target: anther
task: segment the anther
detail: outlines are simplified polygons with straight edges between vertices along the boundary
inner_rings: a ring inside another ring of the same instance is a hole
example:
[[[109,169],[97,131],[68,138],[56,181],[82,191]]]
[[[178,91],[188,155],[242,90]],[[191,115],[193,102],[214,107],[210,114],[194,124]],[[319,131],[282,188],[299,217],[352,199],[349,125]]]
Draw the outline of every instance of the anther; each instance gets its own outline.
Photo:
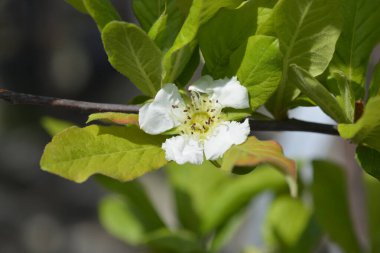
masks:
[[[184,110],[182,111],[184,112],[188,112],[188,110],[186,109]]]
[[[189,116],[186,117],[188,118],[186,119],[191,120],[191,117]]]

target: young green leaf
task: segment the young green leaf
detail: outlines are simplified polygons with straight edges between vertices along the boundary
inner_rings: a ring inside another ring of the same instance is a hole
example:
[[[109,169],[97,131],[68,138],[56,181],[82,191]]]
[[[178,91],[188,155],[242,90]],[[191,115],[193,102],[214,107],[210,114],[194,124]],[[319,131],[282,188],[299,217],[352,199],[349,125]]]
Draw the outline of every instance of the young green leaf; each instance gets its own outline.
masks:
[[[307,207],[298,199],[292,198],[288,196],[284,196],[274,200],[271,205],[267,214],[266,221],[264,227],[264,237],[269,245],[273,245],[275,249],[279,246],[278,252],[289,252],[296,253],[294,249],[299,241],[301,240],[302,236],[307,229],[312,215],[311,210]],[[311,251],[302,251],[306,253]]]
[[[374,177],[380,181],[380,151],[367,147],[359,145],[356,150],[356,159],[360,166],[370,175]]]
[[[168,16],[166,12],[166,11],[161,14],[161,15],[151,27],[149,30],[148,35],[154,42],[158,37],[165,29],[167,26]]]
[[[347,116],[343,109],[339,104],[335,97],[316,79],[308,72],[296,65],[291,65],[291,70],[289,74],[289,80],[293,83],[305,94],[322,109],[325,113],[338,122],[342,123],[346,123],[351,122]]]
[[[110,196],[103,199],[99,205],[99,217],[102,224],[112,235],[130,244],[135,245],[142,244],[147,237],[149,233],[165,227],[164,223],[156,211],[147,194],[142,185],[136,180],[129,182],[123,183],[104,176],[98,175],[96,178],[99,183],[107,189],[118,194],[117,196]]]
[[[285,118],[289,103],[299,94],[288,79],[289,65],[296,64],[307,71],[313,76],[317,76],[324,72],[333,56],[335,45],[340,33],[341,21],[340,14],[340,0],[308,0],[296,1],[280,0],[276,6],[273,13],[274,23],[274,30],[280,42],[280,47],[284,56],[283,61],[283,74],[281,82],[278,89],[274,95],[267,103],[267,107],[276,118]]]
[[[339,91],[338,96],[337,94],[336,98],[341,107],[345,112],[346,116],[349,120],[351,122],[355,121],[354,120],[355,108],[355,97],[351,86],[347,78],[344,73],[339,71],[340,72],[335,72],[332,74],[336,80]]]
[[[205,61],[205,68],[210,75],[215,79],[219,79],[228,76],[235,75],[235,73],[230,73],[230,55],[241,46],[246,44],[249,36],[253,35],[256,30],[257,10],[259,1],[252,1],[243,5],[236,9],[222,9],[211,19],[200,28],[198,38],[201,51]]]
[[[102,174],[122,181],[126,181],[134,179],[148,172],[159,168],[166,164],[164,151],[161,149],[162,137],[148,135],[135,126],[121,127],[105,127],[94,125],[84,128],[72,127],[65,130],[56,135],[53,139],[46,147],[40,163],[43,170],[50,172],[79,183],[84,181],[93,174]]]
[[[175,193],[178,216],[182,224],[185,228],[202,235],[207,235],[215,229],[220,227],[227,220],[242,212],[255,195],[265,190],[276,189],[286,187],[285,181],[283,177],[280,173],[268,166],[261,166],[255,169],[252,173],[242,176],[231,175],[223,172],[216,168],[210,163],[205,163],[201,166],[191,165],[178,165],[174,163],[169,163],[168,170],[170,181],[173,186]]]
[[[55,136],[53,135],[57,134],[67,128],[74,125],[74,124],[69,122],[54,118],[45,116],[41,120],[41,125],[50,136]]]
[[[112,21],[106,25],[102,32],[102,38],[105,50],[108,56],[109,61],[114,68],[127,77],[145,94],[153,97],[161,87],[161,62],[162,56],[160,50],[148,36],[145,32],[135,25],[124,22]]]
[[[286,175],[289,185],[292,196],[297,196],[297,187],[296,182],[297,174],[296,165],[294,161],[284,156],[281,146],[277,142],[273,141],[261,141],[254,137],[255,136],[250,136],[247,141],[242,144],[234,146],[225,154],[223,159],[222,170],[228,171],[232,171],[235,166],[254,167],[260,164],[266,163],[271,165],[277,168]]]
[[[155,252],[160,253],[175,253],[179,252],[184,253],[205,253],[207,252],[204,246],[196,235],[186,230],[182,230],[172,231],[168,229],[161,229],[149,235],[145,242],[145,244]]]
[[[133,11],[141,26],[147,33],[159,18],[165,10],[166,6],[175,1],[171,0],[132,0],[132,5]]]
[[[149,217],[143,216],[139,212],[144,212],[144,210],[137,210],[133,203],[130,203],[123,198],[119,196],[109,196],[102,199],[99,204],[99,218],[100,222],[105,229],[112,235],[119,239],[124,241],[129,244],[134,245],[139,245],[143,243],[151,229],[146,227],[150,225],[149,222]]]
[[[380,105],[380,96],[377,96],[370,99],[366,105],[364,113],[360,119],[356,123],[352,124],[338,124],[338,130],[341,137],[345,139],[350,139],[359,144],[365,145],[380,151],[380,115],[379,111]]]
[[[375,253],[380,252],[380,214],[379,216],[380,210],[380,203],[379,199],[380,193],[380,186],[379,181],[367,175],[364,179],[365,179],[366,194],[367,206],[369,222],[368,221],[370,239],[371,249],[372,250],[368,252]]]
[[[87,10],[87,11],[97,24],[100,31],[110,22],[116,20],[121,20],[121,19],[118,13],[115,9],[110,1],[111,0],[82,0]]]
[[[355,232],[350,211],[347,188],[347,180],[342,168],[330,162],[317,160],[313,161],[314,175],[314,182],[312,186],[312,190],[314,202],[314,208],[316,217],[323,230],[326,231],[330,238],[339,244],[343,248],[345,252],[349,253],[366,252],[362,250]]]
[[[106,112],[104,113],[96,113],[89,115],[88,119],[86,123],[88,123],[92,122],[96,120],[101,121],[107,123],[113,123],[121,125],[127,125],[129,124],[138,125],[138,115],[136,114],[131,114],[112,112]]]
[[[75,8],[75,9],[84,14],[87,14],[87,10],[84,4],[83,0],[64,0],[68,3]]]
[[[237,72],[237,76],[239,80],[248,90],[250,97],[251,110],[255,110],[267,101],[269,98],[277,88],[281,79],[282,71],[282,57],[279,49],[278,40],[273,37],[258,35],[254,36],[251,36],[248,40],[245,53],[240,66]]]
[[[376,66],[372,75],[372,79],[370,84],[369,97],[371,97],[380,96],[380,61]]]
[[[380,9],[380,1],[366,0],[344,0],[343,8],[344,24],[342,32],[336,46],[336,50],[332,64],[332,69],[333,71],[337,69],[344,72],[348,79],[350,86],[358,85],[362,87],[360,93],[364,95],[363,90],[367,64],[368,64],[370,55],[374,47],[380,40],[380,21],[379,17]],[[356,99],[364,98],[362,97],[358,97],[358,93]]]
[[[227,0],[223,1],[217,0],[194,0],[187,17],[173,45],[165,55],[163,64],[165,71],[164,83],[173,82],[182,72],[187,63],[190,59],[197,44],[196,39],[197,34],[200,27],[216,14],[218,10],[224,7],[233,8],[238,6],[244,0]]]

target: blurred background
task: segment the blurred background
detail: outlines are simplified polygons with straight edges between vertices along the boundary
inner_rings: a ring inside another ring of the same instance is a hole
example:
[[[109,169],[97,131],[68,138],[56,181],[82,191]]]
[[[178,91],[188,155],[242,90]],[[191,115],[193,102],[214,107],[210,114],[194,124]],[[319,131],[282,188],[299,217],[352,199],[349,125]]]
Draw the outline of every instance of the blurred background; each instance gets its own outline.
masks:
[[[45,145],[50,141],[50,137],[41,126],[41,120],[45,115],[73,122],[79,125],[84,125],[88,115],[77,111],[18,105],[11,105],[0,100],[0,253],[38,252],[61,253],[139,252],[107,234],[100,225],[97,218],[97,201],[106,193],[91,180],[83,184],[76,184],[39,170],[39,161]],[[78,12],[62,0],[0,0],[0,87],[19,92],[96,102],[125,104],[138,93],[137,89],[111,67],[104,52],[97,27],[89,17]],[[275,139],[283,145],[286,154],[290,157],[304,161],[304,169],[301,176],[311,182],[310,160],[316,158],[330,159],[346,166],[349,177],[353,211],[357,231],[365,244],[364,214],[362,208],[362,187],[360,179],[361,171],[353,160],[354,147],[339,138],[315,134],[291,133],[265,133],[258,136],[263,139]],[[263,195],[253,202],[246,222],[225,252],[234,252],[236,246],[254,244],[258,246],[263,245],[260,228],[270,196]],[[168,223],[172,223],[169,209],[171,209],[170,194],[160,171],[143,177],[150,193],[154,192],[154,200]],[[301,119],[329,123],[333,123],[328,117],[315,108],[293,110],[291,115]],[[130,6],[130,0],[115,0],[114,2],[126,22],[135,22]],[[341,252],[338,246],[331,243],[319,252]]]

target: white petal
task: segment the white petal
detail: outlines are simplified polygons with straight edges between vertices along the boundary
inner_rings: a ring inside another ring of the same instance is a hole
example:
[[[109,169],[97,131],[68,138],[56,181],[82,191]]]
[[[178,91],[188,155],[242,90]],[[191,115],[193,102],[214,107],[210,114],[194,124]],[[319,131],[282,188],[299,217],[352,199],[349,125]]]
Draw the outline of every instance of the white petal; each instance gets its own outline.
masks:
[[[166,153],[166,158],[169,162],[172,160],[179,164],[183,164],[187,162],[193,164],[201,164],[203,161],[203,149],[202,145],[199,141],[194,139],[190,137],[181,135],[182,136],[176,136],[166,140],[162,145],[162,147]]]
[[[243,109],[249,107],[249,103],[248,92],[246,87],[242,86],[238,80],[236,76],[230,79],[226,78],[213,81],[210,76],[204,76],[188,88],[189,90],[196,91],[209,94],[212,99],[217,101],[224,107],[230,107],[238,109]]]
[[[248,119],[246,119],[243,123],[239,123],[235,121],[227,122],[220,125],[214,130],[212,134],[204,143],[204,149],[205,155],[207,160],[215,160],[223,156],[223,155],[233,144],[237,145],[242,143],[246,140],[249,133],[250,133],[250,129]]]
[[[139,111],[139,124],[141,129],[150,134],[158,134],[166,131],[173,128],[173,127],[178,126],[185,115],[183,111],[184,106],[184,102],[178,91],[177,87],[173,84],[167,84],[159,91],[152,102],[144,105]],[[178,108],[173,108],[172,105],[178,106]]]

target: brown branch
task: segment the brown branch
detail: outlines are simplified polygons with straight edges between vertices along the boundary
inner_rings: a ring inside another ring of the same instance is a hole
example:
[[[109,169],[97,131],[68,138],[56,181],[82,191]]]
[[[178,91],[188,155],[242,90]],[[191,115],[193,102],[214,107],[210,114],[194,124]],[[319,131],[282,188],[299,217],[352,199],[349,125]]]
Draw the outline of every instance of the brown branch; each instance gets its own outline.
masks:
[[[9,102],[13,104],[22,104],[44,106],[60,107],[75,110],[80,110],[84,112],[105,112],[110,111],[114,112],[137,113],[139,109],[139,106],[133,105],[108,104],[104,103],[97,103],[57,98],[42,96],[20,93],[15,92],[3,89],[0,89],[0,98]]]
[[[14,104],[23,104],[45,106],[59,107],[86,112],[114,112],[137,113],[140,107],[135,105],[125,105],[115,104],[97,103],[63,99],[19,93],[3,89],[0,89],[0,98]],[[254,132],[259,131],[290,131],[309,132],[333,135],[339,135],[336,125],[325,124],[303,121],[295,119],[283,120],[285,121],[260,120],[250,119],[251,130]]]

